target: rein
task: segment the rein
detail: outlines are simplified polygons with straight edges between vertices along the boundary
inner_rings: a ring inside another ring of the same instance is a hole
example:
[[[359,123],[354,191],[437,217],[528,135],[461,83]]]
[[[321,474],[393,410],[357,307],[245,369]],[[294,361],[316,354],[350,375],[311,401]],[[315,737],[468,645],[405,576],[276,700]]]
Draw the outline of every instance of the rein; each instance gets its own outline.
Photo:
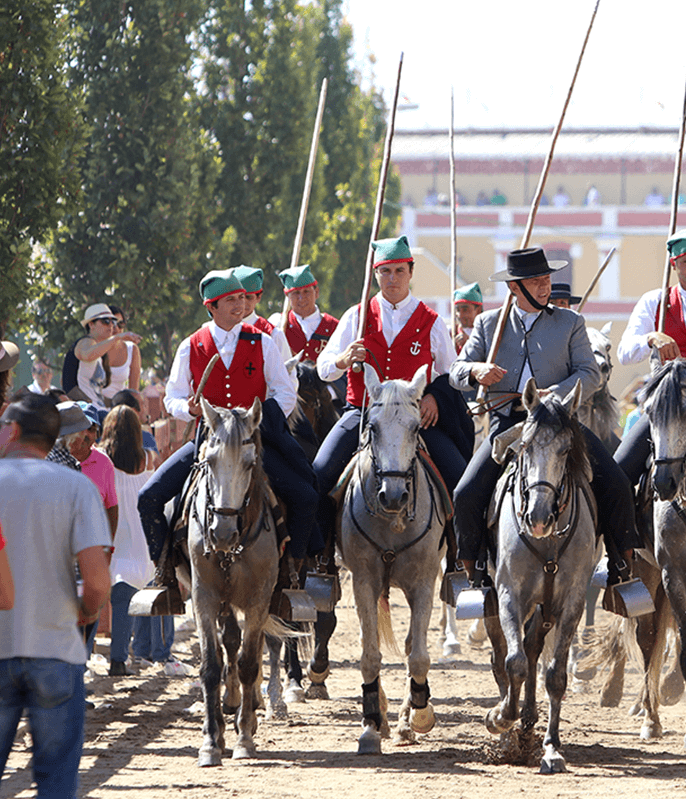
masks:
[[[244,500],[240,508],[222,507],[213,504],[209,478],[210,471],[208,459],[202,459],[193,465],[193,470],[198,472],[205,485],[205,510],[204,519],[200,518],[197,506],[197,493],[199,486],[196,492],[196,499],[193,503],[193,514],[197,524],[201,527],[203,534],[203,554],[207,558],[216,553],[222,568],[226,571],[235,560],[240,557],[244,550],[256,540],[266,518],[264,512],[260,514],[253,525],[246,529],[244,519],[257,483],[254,470],[256,462],[251,466],[251,479],[245,494]],[[224,517],[238,516],[238,533],[228,552],[224,553],[216,552],[210,532],[211,519],[213,515]],[[246,446],[255,443],[252,438],[242,440],[241,446]]]

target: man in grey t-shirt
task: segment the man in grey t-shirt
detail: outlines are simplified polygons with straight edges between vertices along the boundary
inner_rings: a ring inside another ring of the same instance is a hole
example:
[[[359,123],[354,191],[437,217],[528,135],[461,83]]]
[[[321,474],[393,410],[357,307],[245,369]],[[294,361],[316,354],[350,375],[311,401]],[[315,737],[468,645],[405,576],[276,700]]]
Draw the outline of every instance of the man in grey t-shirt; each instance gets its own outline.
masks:
[[[31,394],[8,406],[0,421],[0,517],[15,585],[14,609],[0,613],[0,769],[2,775],[22,713],[27,710],[33,742],[33,772],[40,796],[75,797],[79,762],[83,741],[84,703],[83,673],[87,654],[76,625],[94,621],[109,594],[110,582],[106,550],[110,548],[109,527],[97,489],[86,476],[45,460],[60,429],[60,416],[49,397]],[[83,580],[82,596],[78,596],[74,566],[77,561]]]

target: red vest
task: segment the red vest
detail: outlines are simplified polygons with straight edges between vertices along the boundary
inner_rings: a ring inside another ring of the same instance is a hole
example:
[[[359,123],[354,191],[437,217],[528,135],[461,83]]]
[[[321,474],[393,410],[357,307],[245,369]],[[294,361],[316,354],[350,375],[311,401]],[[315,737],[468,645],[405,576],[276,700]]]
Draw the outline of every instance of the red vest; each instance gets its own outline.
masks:
[[[227,370],[221,358],[216,363],[209,377],[203,393],[204,398],[213,405],[226,408],[237,407],[250,408],[255,398],[265,401],[267,388],[264,376],[264,361],[262,349],[261,332],[251,325],[243,324],[241,330],[230,368]],[[190,365],[193,389],[196,390],[208,361],[218,352],[208,325],[191,335]]]
[[[308,341],[293,311],[289,310],[288,323],[285,333],[287,340],[293,354],[303,351],[301,361],[309,360],[315,363],[319,354],[323,349],[337,326],[338,320],[334,317],[326,313],[321,314],[322,318],[316,330]]]
[[[270,336],[275,327],[273,324],[266,319],[258,315],[253,324],[254,327]]]
[[[430,381],[430,367],[433,361],[431,350],[431,331],[438,314],[429,308],[421,301],[410,318],[389,347],[383,334],[381,309],[376,296],[369,303],[364,340],[365,346],[374,356],[367,353],[366,362],[374,366],[381,380],[396,379],[410,380],[421,365],[429,366],[428,377]],[[350,369],[348,375],[347,402],[354,406],[361,408],[364,390],[364,372],[357,373]]]
[[[668,296],[668,301],[665,316],[665,325],[664,332],[675,340],[680,351],[682,357],[686,357],[686,325],[684,321],[684,316],[679,285],[671,286]],[[657,331],[659,322],[660,304],[656,312],[655,327]]]

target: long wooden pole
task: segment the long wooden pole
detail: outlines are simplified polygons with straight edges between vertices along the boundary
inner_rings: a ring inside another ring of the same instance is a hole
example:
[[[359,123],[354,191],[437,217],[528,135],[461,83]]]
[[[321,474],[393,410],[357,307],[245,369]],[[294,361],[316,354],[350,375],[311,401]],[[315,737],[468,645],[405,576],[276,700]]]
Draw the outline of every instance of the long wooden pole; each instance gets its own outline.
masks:
[[[297,266],[300,254],[314,173],[315,168],[319,137],[325,105],[328,85],[328,80],[324,77],[321,87],[318,106],[312,138],[308,164],[295,240],[290,263],[291,268]],[[280,328],[285,331],[287,324],[289,309],[290,305],[288,295],[285,293]]]
[[[383,205],[394,130],[403,60],[403,53],[401,53],[399,63],[393,103],[385,140],[383,157],[378,186],[375,210],[365,271],[365,276],[361,298],[357,335],[358,340],[364,337],[369,299],[371,292],[374,250],[371,243],[378,238],[383,210]],[[364,367],[357,361],[352,367],[354,371],[359,372]]]
[[[591,293],[611,260],[616,250],[616,247],[612,247],[601,266],[600,266],[586,291],[577,307],[577,312],[581,313],[582,310]]]
[[[457,277],[457,227],[456,218],[457,214],[456,207],[455,163],[454,144],[454,93],[452,87],[451,89],[450,136],[450,192],[451,214],[451,249],[450,272],[450,298],[449,303],[451,324],[450,328],[451,334],[451,339],[454,343],[456,334],[456,327],[454,297],[456,289]]]
[[[675,164],[673,178],[672,201],[670,221],[669,236],[675,234],[677,223],[679,189],[683,154],[684,140],[686,129],[686,92],[685,92],[678,148],[675,160]],[[658,325],[658,332],[664,332],[666,311],[670,278],[670,255],[668,251],[666,258],[663,279],[662,293]]]
[[[586,48],[599,5],[601,0],[597,0],[584,40],[571,83],[569,87],[560,118],[553,134],[549,150],[544,163],[537,188],[533,199],[524,233],[519,247],[523,249],[528,246],[534,223],[553,157],[556,143],[560,133]],[[501,342],[512,301],[512,295],[508,292],[501,308],[494,336],[488,356],[488,362],[494,362]],[[483,400],[487,389],[481,385],[476,399]]]

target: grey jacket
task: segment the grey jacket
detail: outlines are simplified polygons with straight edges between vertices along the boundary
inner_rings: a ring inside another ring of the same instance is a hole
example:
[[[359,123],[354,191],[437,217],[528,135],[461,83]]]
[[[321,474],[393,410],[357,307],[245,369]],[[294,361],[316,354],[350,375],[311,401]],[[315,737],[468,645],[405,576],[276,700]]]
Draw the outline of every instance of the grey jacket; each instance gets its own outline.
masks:
[[[503,334],[495,362],[508,372],[492,389],[499,392],[517,392],[528,350],[530,366],[538,387],[550,389],[562,398],[576,385],[577,378],[582,380],[582,401],[588,400],[600,385],[600,373],[590,347],[583,317],[573,310],[554,307],[551,315],[541,312],[528,333],[525,333],[523,324],[513,304]],[[450,384],[465,392],[474,388],[469,382],[470,366],[471,362],[486,362],[498,319],[499,309],[479,314],[473,332],[450,370]]]

